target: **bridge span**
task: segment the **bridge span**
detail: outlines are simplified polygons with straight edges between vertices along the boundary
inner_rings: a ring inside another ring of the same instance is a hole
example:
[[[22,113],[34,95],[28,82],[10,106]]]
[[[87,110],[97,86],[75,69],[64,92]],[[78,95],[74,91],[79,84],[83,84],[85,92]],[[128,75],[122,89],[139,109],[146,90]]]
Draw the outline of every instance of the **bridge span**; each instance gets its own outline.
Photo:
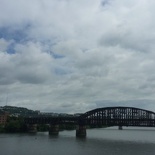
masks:
[[[106,127],[111,126],[118,126],[120,130],[123,126],[128,126],[147,127],[155,127],[155,113],[151,111],[146,110],[133,107],[105,107],[103,108],[98,108],[87,112],[79,116],[65,116],[67,117],[62,116],[52,117],[46,116],[28,117],[24,119],[25,123],[29,125],[30,131],[35,131],[37,124],[49,124],[50,126],[49,133],[52,134],[58,134],[59,130],[59,125],[62,124],[72,124],[77,125],[76,134],[76,136],[80,136],[85,137],[86,135],[86,130],[87,126],[98,126],[102,127],[102,126]]]

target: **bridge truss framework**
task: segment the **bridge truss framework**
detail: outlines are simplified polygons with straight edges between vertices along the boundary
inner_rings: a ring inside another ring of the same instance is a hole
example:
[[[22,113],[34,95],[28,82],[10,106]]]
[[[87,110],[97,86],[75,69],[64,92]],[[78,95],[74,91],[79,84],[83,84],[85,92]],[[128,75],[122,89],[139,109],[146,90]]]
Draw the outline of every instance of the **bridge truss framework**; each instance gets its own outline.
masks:
[[[33,124],[50,124],[50,131],[57,134],[59,132],[58,125],[63,124],[73,124],[78,126],[76,131],[76,135],[79,136],[86,136],[86,126],[94,126],[98,127],[113,126],[120,126],[118,127],[126,126],[130,126],[149,127],[155,127],[155,113],[151,111],[146,110],[133,107],[107,107],[103,108],[98,108],[87,112],[78,117],[76,116],[69,116],[47,117],[43,116],[31,117],[25,118],[25,123],[29,124],[29,125],[32,130],[32,126],[36,126]]]

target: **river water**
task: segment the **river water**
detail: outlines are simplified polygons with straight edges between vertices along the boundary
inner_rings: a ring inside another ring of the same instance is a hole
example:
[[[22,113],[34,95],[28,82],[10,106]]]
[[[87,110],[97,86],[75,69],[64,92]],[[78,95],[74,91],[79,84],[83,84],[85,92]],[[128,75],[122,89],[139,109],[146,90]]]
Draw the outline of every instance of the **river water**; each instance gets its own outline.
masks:
[[[34,134],[0,134],[0,155],[155,155],[155,128],[125,128],[122,130],[118,130],[117,127],[110,127],[112,128],[98,129],[91,129],[87,130],[87,138],[75,138],[75,131],[61,131],[57,137],[49,136],[47,132],[40,133]]]

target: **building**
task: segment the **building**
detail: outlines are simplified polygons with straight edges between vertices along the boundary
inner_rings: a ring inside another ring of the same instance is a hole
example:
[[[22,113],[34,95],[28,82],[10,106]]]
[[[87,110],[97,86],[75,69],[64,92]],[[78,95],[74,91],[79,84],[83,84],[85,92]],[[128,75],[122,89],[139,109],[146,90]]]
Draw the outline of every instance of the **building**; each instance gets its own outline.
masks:
[[[1,111],[0,112],[0,125],[5,125],[7,121],[7,119],[9,115],[7,112]]]

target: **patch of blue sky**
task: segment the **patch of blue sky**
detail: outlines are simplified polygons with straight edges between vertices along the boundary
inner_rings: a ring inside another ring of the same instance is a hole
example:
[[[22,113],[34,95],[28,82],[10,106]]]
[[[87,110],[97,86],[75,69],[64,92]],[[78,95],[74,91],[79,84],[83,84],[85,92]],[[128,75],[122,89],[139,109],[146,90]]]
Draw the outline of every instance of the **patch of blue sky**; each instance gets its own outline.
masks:
[[[54,59],[61,59],[65,57],[64,55],[59,54],[52,52],[50,52]]]
[[[4,38],[6,40],[14,40],[14,41],[19,43],[20,42],[26,41],[28,39],[27,36],[26,32],[27,32],[28,27],[26,26],[18,28],[8,27],[0,27],[0,38]]]
[[[60,75],[60,76],[69,74],[71,72],[69,70],[62,68],[55,68],[55,70],[54,70],[56,75]]]
[[[7,48],[7,53],[10,54],[15,54],[16,53],[15,50],[15,43],[11,43]]]

